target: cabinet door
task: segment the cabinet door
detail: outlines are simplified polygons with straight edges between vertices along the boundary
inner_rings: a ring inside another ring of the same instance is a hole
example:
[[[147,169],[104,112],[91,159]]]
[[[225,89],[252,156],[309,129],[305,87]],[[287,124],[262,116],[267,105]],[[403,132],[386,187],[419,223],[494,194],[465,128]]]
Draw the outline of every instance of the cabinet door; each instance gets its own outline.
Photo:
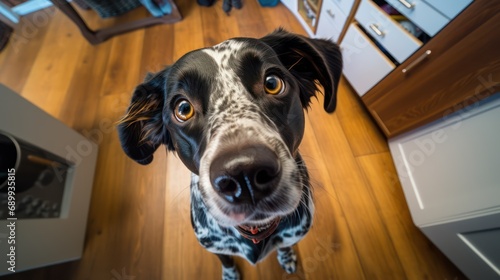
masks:
[[[331,0],[325,0],[322,7],[317,30],[316,35],[317,38],[324,38],[333,40],[334,42],[338,42],[339,36],[342,31],[347,19],[347,17],[335,3]]]
[[[431,124],[389,140],[390,149],[414,222],[418,225],[425,225],[434,224],[453,219],[461,219],[474,214],[483,213],[492,209],[500,209],[500,150],[498,146],[500,142],[500,93],[474,104],[452,115],[445,120],[437,121]]]
[[[497,279],[500,275],[500,175],[498,171],[500,164],[500,150],[497,146],[500,142],[500,93],[470,106],[446,119],[389,140],[390,149],[397,169],[399,178],[414,222],[447,256],[451,260],[471,279]]]
[[[477,0],[458,17],[447,26],[434,38],[362,97],[362,99],[386,135],[392,137],[443,117],[466,106],[489,96],[500,89],[500,56],[498,50],[500,43],[500,1]]]
[[[483,215],[463,220],[460,220],[447,223],[423,227],[421,229],[428,238],[470,279],[498,279],[500,275],[500,213],[498,211],[487,215]]]

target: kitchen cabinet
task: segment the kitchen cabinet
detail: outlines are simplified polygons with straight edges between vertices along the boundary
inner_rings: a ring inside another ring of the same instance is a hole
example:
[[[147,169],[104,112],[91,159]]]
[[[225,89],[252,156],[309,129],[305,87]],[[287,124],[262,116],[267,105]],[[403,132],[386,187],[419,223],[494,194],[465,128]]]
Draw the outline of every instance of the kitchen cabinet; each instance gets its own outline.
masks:
[[[367,91],[394,69],[396,66],[392,61],[387,58],[357,25],[352,25],[348,30],[341,44],[343,56],[343,74],[351,83],[356,92],[363,93]],[[359,66],[364,65],[364,67]]]
[[[343,53],[344,63],[343,73],[388,139],[390,148],[414,223],[433,243],[471,279],[500,279],[500,174],[497,169],[500,164],[500,93],[500,9],[500,2],[484,0],[385,0],[363,0],[359,6],[340,45]],[[396,16],[387,14],[392,12],[385,4],[398,11]]]
[[[500,142],[500,94],[495,94],[490,97],[468,106],[444,118],[410,132],[389,139],[389,145],[411,214],[414,222],[431,241],[471,279],[500,279],[500,174],[498,170],[500,163],[500,150],[498,146]]]
[[[358,22],[376,41],[379,44],[386,50],[400,63],[404,62],[409,56],[419,48],[422,44],[419,40],[412,36],[397,22],[385,16],[385,12],[380,9],[373,1],[363,1],[357,10],[355,18]]]
[[[356,5],[360,0],[280,0],[296,17],[310,36],[316,38],[322,38],[329,39],[335,42],[339,42],[343,33],[345,33],[346,27],[351,18]]]
[[[477,0],[439,33],[362,97],[363,101],[387,137],[392,137],[443,117],[470,104],[485,98],[498,91],[500,84],[500,55],[498,51],[500,44],[500,1],[483,1]]]
[[[328,18],[328,11],[333,12],[331,0],[323,0],[316,36],[336,38],[340,31],[340,45],[344,60],[343,73],[387,138],[396,167],[414,223],[433,243],[471,279],[500,279],[500,173],[498,169],[500,162],[500,77],[500,1],[476,0],[365,0],[353,4],[354,11],[340,16],[340,24],[345,21],[344,30],[327,28],[322,25],[333,25],[335,17]]]
[[[355,5],[355,0],[324,0],[320,15],[316,33],[315,36],[317,38],[325,38],[330,39],[335,42],[339,42],[340,38],[344,31],[348,21],[350,15],[352,10]]]
[[[282,3],[291,11],[301,24],[304,28],[310,37],[314,37],[315,32],[316,30],[318,17],[320,12],[321,4],[321,0],[281,0]]]

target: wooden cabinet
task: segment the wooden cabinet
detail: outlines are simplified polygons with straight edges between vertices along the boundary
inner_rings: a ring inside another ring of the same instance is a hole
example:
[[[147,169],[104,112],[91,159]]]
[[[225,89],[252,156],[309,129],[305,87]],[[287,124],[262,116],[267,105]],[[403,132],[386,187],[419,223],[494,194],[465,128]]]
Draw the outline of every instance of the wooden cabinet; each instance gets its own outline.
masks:
[[[384,78],[363,96],[362,100],[386,135],[390,138],[446,116],[469,105],[481,100],[500,90],[500,1],[476,0],[427,43]]]

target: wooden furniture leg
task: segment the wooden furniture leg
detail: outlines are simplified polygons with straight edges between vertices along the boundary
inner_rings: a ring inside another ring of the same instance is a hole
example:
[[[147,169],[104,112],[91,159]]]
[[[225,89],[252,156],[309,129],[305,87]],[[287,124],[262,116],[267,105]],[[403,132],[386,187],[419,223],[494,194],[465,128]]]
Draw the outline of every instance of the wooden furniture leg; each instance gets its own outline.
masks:
[[[83,35],[91,44],[96,45],[114,36],[141,28],[154,25],[160,24],[173,23],[181,20],[182,17],[177,7],[173,1],[169,1],[172,6],[172,13],[161,17],[150,17],[124,23],[109,27],[96,30],[90,29],[86,23],[72,6],[72,5],[65,0],[51,0],[51,2],[75,23],[78,27]]]

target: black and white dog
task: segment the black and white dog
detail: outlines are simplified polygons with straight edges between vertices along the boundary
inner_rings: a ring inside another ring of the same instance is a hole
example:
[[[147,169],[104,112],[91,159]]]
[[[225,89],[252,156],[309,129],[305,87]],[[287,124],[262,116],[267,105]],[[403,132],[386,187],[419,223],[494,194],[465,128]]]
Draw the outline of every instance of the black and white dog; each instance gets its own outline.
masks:
[[[336,107],[336,93],[342,67],[342,60],[338,46],[327,40],[311,39],[279,30],[259,39],[236,38],[225,41],[213,47],[192,51],[167,68],[147,78],[145,82],[136,88],[129,107],[118,127],[121,144],[127,155],[141,164],[150,164],[156,149],[163,144],[171,151],[175,151],[184,164],[192,171],[191,196],[191,218],[195,234],[202,246],[219,257],[223,266],[223,279],[239,279],[239,274],[231,255],[237,255],[254,264],[265,258],[272,250],[277,249],[279,263],[290,274],[296,270],[296,255],[291,247],[304,237],[311,226],[314,208],[306,167],[298,151],[304,131],[304,112],[321,84],[325,97],[324,110],[332,113]]]

